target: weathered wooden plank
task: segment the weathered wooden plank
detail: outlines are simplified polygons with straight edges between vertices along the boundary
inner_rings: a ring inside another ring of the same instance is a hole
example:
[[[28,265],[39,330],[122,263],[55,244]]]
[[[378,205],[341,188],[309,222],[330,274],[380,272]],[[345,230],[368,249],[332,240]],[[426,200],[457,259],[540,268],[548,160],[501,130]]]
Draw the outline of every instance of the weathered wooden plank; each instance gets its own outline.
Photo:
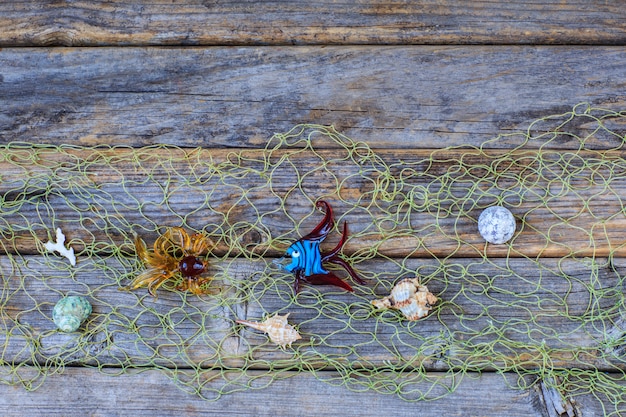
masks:
[[[264,416],[288,415],[309,416],[333,416],[358,410],[359,415],[377,417],[383,415],[457,416],[462,415],[539,417],[546,415],[541,395],[536,389],[518,390],[510,388],[502,376],[489,373],[468,376],[460,381],[451,381],[441,374],[442,384],[457,385],[454,393],[435,401],[408,402],[399,400],[397,396],[380,394],[373,391],[356,392],[321,381],[311,374],[305,373],[278,380],[263,388],[264,380],[251,383],[257,387],[222,396],[218,401],[209,402],[176,388],[166,376],[157,371],[129,372],[122,376],[106,376],[93,369],[67,368],[62,375],[53,375],[37,390],[27,393],[20,387],[0,386],[0,405],[5,416],[64,416],[70,414],[108,416],[128,415],[145,416],[207,416],[211,415]],[[578,398],[585,416],[601,416],[601,404],[589,394]],[[332,379],[334,374],[321,372],[319,378]],[[258,373],[253,372],[246,380],[254,379]],[[210,381],[205,388],[210,389],[213,385]],[[438,394],[446,394],[440,386]],[[608,400],[605,407],[612,409]]]
[[[313,204],[321,198],[330,201],[338,224],[348,222],[351,236],[344,253],[363,258],[379,256],[406,257],[456,257],[505,256],[513,257],[612,256],[626,256],[626,220],[621,196],[626,194],[626,165],[622,151],[481,151],[465,149],[415,150],[398,155],[396,150],[378,150],[373,154],[357,150],[297,150],[251,151],[156,149],[131,150],[127,149],[82,150],[6,148],[4,161],[0,163],[1,181],[3,250],[7,252],[38,253],[42,243],[53,237],[55,227],[62,227],[79,252],[112,252],[119,245],[132,252],[133,231],[149,242],[155,240],[158,227],[186,225],[196,229],[205,229],[218,244],[215,253],[281,255],[292,241],[309,232],[323,217]],[[485,207],[499,203],[509,207],[517,218],[519,231],[509,245],[487,245],[477,231],[477,218]]]
[[[83,45],[88,46],[116,45],[309,44],[403,44],[429,43],[434,44],[516,43],[587,44],[625,43],[626,37],[623,7],[617,2],[571,0],[566,2],[551,1],[539,3],[525,0],[505,2],[474,1],[469,4],[459,0],[407,2],[385,2],[374,0],[346,3],[328,1],[306,2],[187,1],[172,3],[167,1],[107,2],[85,2],[29,1],[4,3],[0,8],[0,45],[9,46]]]
[[[60,375],[50,376],[36,391],[26,392],[20,387],[0,386],[0,404],[6,416],[64,416],[70,414],[107,416],[129,415],[172,416],[199,416],[221,414],[231,414],[241,416],[264,416],[287,415],[310,416],[336,416],[339,410],[358,410],[359,415],[377,417],[382,415],[459,416],[466,415],[495,416],[534,416],[559,415],[547,409],[551,404],[529,377],[517,381],[515,376],[490,373],[470,374],[459,380],[452,380],[444,374],[429,373],[431,379],[439,378],[441,385],[430,392],[429,398],[443,397],[437,400],[412,402],[399,400],[398,395],[386,395],[356,386],[351,390],[331,382],[339,376],[331,372],[321,372],[316,375],[306,373],[285,375],[268,385],[260,372],[252,372],[244,378],[239,377],[239,384],[252,383],[253,389],[238,390],[236,384],[229,388],[233,391],[216,399],[216,393],[210,390],[222,388],[210,380],[205,386],[205,393],[211,402],[176,388],[164,374],[154,370],[140,371],[127,370],[125,375],[105,375],[93,369],[68,368]],[[614,392],[610,395],[588,390],[598,382],[592,376],[578,381],[576,391],[564,394],[572,403],[577,416],[596,417],[623,413],[623,394]],[[429,383],[411,385],[414,390],[429,390]],[[616,389],[625,390],[624,382],[616,378]],[[527,384],[527,389],[516,389],[517,384]],[[452,392],[445,392],[448,386]]]
[[[207,369],[201,373],[225,367],[290,369],[393,368],[403,371],[415,368],[436,371],[501,369],[527,371],[546,366],[561,368],[616,370],[623,368],[621,334],[617,331],[622,313],[619,308],[623,291],[624,261],[618,258],[611,265],[605,260],[532,260],[518,259],[425,261],[381,259],[353,265],[367,280],[367,285],[356,285],[354,294],[324,286],[305,286],[297,298],[292,295],[292,275],[279,271],[270,263],[240,259],[214,260],[209,269],[216,295],[199,297],[161,289],[156,300],[143,289],[132,292],[120,291],[137,273],[139,266],[123,258],[79,258],[76,270],[67,270],[63,261],[45,257],[0,258],[3,282],[1,345],[3,363],[21,364],[38,363],[42,366],[155,367],[177,369]],[[441,301],[428,318],[415,322],[405,322],[397,312],[375,310],[370,302],[387,294],[397,279],[414,276],[417,271]],[[52,307],[63,294],[83,294],[90,298],[95,312],[80,332],[68,334],[57,333],[51,320]],[[236,318],[258,321],[275,312],[288,313],[304,338],[291,349],[279,350],[262,334],[235,324]]]
[[[4,49],[0,54],[0,142],[19,141],[84,145],[119,144],[134,146],[164,143],[180,146],[227,147],[263,147],[273,132],[285,132],[298,123],[334,124],[340,132],[378,148],[436,148],[452,145],[479,145],[502,133],[525,131],[535,118],[571,111],[572,107],[582,101],[622,111],[626,106],[623,90],[623,64],[626,60],[626,51],[621,47],[556,46],[552,47],[520,46],[456,47],[452,46],[351,47],[144,48],[102,48]],[[580,118],[566,127],[582,137],[594,131],[593,120]],[[504,148],[516,147],[524,139],[520,136],[507,136],[485,146]],[[580,141],[562,134],[552,142],[552,147],[578,149]],[[586,145],[606,149],[621,143],[616,138],[604,137]],[[624,135],[624,124],[617,119],[614,129]],[[527,146],[545,146],[544,140],[533,140]],[[463,8],[474,7],[463,2]]]

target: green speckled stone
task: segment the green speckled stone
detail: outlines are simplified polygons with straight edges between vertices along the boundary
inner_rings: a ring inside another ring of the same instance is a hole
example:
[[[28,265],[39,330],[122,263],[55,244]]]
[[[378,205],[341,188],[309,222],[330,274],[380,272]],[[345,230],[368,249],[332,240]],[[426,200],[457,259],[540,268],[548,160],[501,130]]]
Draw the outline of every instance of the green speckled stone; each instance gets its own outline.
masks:
[[[58,301],[53,310],[52,318],[54,322],[59,329],[64,332],[72,332],[77,330],[85,319],[86,320],[92,311],[92,306],[86,298],[78,296],[67,296]]]

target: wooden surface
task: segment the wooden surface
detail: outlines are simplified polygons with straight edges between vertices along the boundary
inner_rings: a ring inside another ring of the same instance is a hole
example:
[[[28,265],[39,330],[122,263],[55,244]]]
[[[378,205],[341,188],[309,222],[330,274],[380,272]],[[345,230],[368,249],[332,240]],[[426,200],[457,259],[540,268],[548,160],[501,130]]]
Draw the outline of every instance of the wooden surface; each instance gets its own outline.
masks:
[[[386,235],[380,230],[371,232],[350,244],[345,250],[346,254],[361,253],[374,246],[381,255],[399,258],[410,257],[480,257],[486,249],[490,255],[517,257],[565,257],[575,250],[579,256],[626,256],[623,237],[626,233],[626,219],[614,215],[621,211],[620,201],[614,197],[626,193],[623,174],[611,179],[610,189],[603,183],[587,185],[587,177],[593,173],[604,178],[613,177],[615,171],[625,167],[621,151],[585,151],[576,153],[576,160],[611,161],[613,165],[585,169],[575,166],[580,175],[564,179],[563,183],[578,191],[567,193],[564,199],[559,192],[548,198],[532,189],[547,189],[561,183],[555,169],[545,175],[545,167],[562,163],[563,150],[522,150],[506,154],[501,151],[415,149],[404,154],[399,162],[396,149],[376,150],[376,154],[395,171],[412,167],[421,167],[429,160],[429,170],[411,181],[412,186],[427,189],[433,195],[442,194],[436,208],[449,211],[454,201],[444,199],[447,189],[438,181],[462,159],[471,166],[486,167],[501,161],[515,161],[498,184],[501,190],[518,189],[523,198],[513,196],[506,201],[525,227],[515,236],[513,252],[507,246],[487,245],[475,231],[477,218],[484,207],[496,201],[491,197],[482,195],[473,189],[473,184],[482,179],[489,183],[492,173],[486,169],[476,170],[472,176],[454,176],[459,185],[450,191],[458,199],[476,198],[480,202],[467,208],[464,216],[435,216],[432,209],[411,214],[411,226]],[[59,166],[66,167],[60,179],[68,180],[76,177],[71,168],[78,169],[75,160],[91,160],[90,167],[82,168],[90,179],[83,192],[96,195],[104,191],[112,198],[97,205],[100,211],[115,213],[124,199],[129,198],[144,202],[158,202],[162,197],[162,184],[176,181],[180,191],[167,197],[180,207],[202,207],[204,196],[196,193],[191,185],[184,185],[184,178],[193,178],[198,170],[188,160],[186,151],[164,149],[151,151],[150,159],[143,162],[141,173],[137,171],[131,149],[95,151],[88,150],[60,153],[48,152],[41,156],[45,163],[17,168],[11,161],[0,162],[0,170],[7,177],[0,185],[0,191],[10,196],[36,182],[35,178],[52,178]],[[279,200],[269,197],[265,187],[266,179],[257,176],[231,179],[228,187],[214,187],[210,197],[217,211],[231,224],[243,223],[255,216],[254,211],[271,214]],[[290,156],[292,163],[299,167],[317,166],[320,158],[330,164],[334,173],[341,178],[354,178],[341,188],[344,195],[366,195],[374,190],[367,176],[358,177],[364,167],[354,164],[333,162],[338,150],[319,150],[317,155],[306,154]],[[37,253],[36,240],[47,240],[48,229],[42,224],[32,229],[16,232],[11,244],[3,249],[29,254]],[[284,194],[293,186],[293,171],[289,164],[272,169],[273,193]],[[389,214],[372,208],[369,212],[359,212],[348,216],[352,233],[367,231],[373,220]],[[74,208],[82,205],[83,196],[64,189],[59,196],[48,196],[49,202],[57,199],[66,201],[57,212],[59,218],[72,218]],[[124,244],[125,236],[107,236],[108,230],[72,230],[72,237],[88,242],[110,241],[117,245]],[[193,150],[189,157],[194,161],[210,161],[214,164],[222,164],[234,155],[232,149]],[[260,219],[260,224],[280,236],[288,236],[294,225],[274,216]],[[301,186],[318,196],[334,194],[335,183],[321,183],[315,178],[301,181]],[[23,209],[5,214],[5,222],[20,225],[22,217],[37,218],[39,207],[27,204]],[[283,254],[278,248],[269,246],[268,236],[259,236],[248,244],[254,246],[254,251],[276,257]],[[247,150],[236,155],[248,161],[248,167],[261,169],[265,159],[263,150]],[[206,210],[186,219],[196,230],[216,221],[214,211]],[[290,200],[290,209],[294,216],[308,216],[311,204],[309,200]],[[246,204],[232,205],[233,190],[259,190],[246,193],[246,198],[255,202],[253,208]],[[172,213],[168,210],[155,210],[150,217],[158,224],[170,224]],[[132,224],[142,224],[144,212],[129,210],[124,217]],[[168,165],[177,175],[161,168],[160,162],[173,155],[177,160]],[[223,254],[229,250],[228,243],[220,240],[214,253]],[[287,150],[273,153],[276,160],[291,155]],[[348,209],[338,203],[334,210],[339,214]],[[114,166],[106,165],[113,157],[118,161]],[[549,235],[544,229],[545,224],[551,224]],[[407,215],[408,207],[399,214],[400,218]],[[148,172],[152,181],[144,182]],[[539,170],[538,160],[545,166]],[[594,238],[594,245],[590,245],[590,236]],[[149,241],[157,236],[146,236]],[[84,249],[78,244],[76,250]]]
[[[547,354],[555,368],[566,367],[576,353],[576,368],[608,370],[626,369],[619,358],[609,361],[598,350],[600,340],[607,339],[601,314],[589,310],[589,303],[599,303],[597,308],[609,310],[621,300],[621,283],[608,266],[599,267],[593,291],[584,283],[588,279],[584,261],[545,259],[539,265],[527,259],[497,259],[491,263],[461,258],[446,262],[450,269],[466,269],[472,278],[450,272],[450,280],[431,280],[429,289],[443,299],[429,320],[411,323],[411,331],[418,332],[421,338],[437,340],[444,329],[452,339],[479,335],[491,327],[518,334],[506,340],[510,343],[520,342],[519,348],[512,350],[504,343],[496,344],[490,349],[470,353],[450,348],[445,355],[437,356],[432,353],[438,349],[445,350],[446,339],[440,337],[438,343],[421,346],[392,322],[376,322],[376,342],[372,342],[372,326],[375,316],[396,317],[394,312],[372,312],[369,300],[386,296],[400,270],[397,265],[377,260],[358,264],[359,270],[382,274],[380,281],[355,286],[355,293],[332,292],[332,288],[306,286],[299,295],[300,305],[290,307],[290,318],[297,323],[305,340],[330,333],[321,349],[337,363],[344,364],[365,358],[370,366],[382,367],[400,359],[409,367],[423,366],[432,371],[445,371],[451,363],[463,363],[470,357],[489,371],[497,367],[489,361],[505,361],[514,366],[539,367]],[[269,345],[265,336],[253,331],[237,333],[234,324],[235,319],[259,320],[266,311],[278,311],[285,307],[284,292],[288,292],[292,280],[279,280],[286,290],[278,293],[269,291],[254,302],[223,283],[215,282],[214,287],[224,288],[222,298],[228,298],[229,308],[218,317],[203,316],[201,312],[218,310],[219,300],[193,297],[186,300],[189,316],[203,317],[203,326],[198,326],[195,320],[185,323],[180,311],[180,295],[162,290],[157,299],[145,295],[138,303],[134,294],[121,292],[118,284],[102,278],[102,265],[93,265],[93,261],[83,259],[73,281],[44,263],[40,255],[26,257],[23,263],[18,262],[18,270],[28,270],[37,264],[37,272],[24,284],[13,276],[3,290],[14,295],[4,308],[5,317],[27,326],[28,335],[52,357],[63,357],[66,349],[77,355],[74,365],[120,364],[127,358],[135,358],[133,365],[148,365],[155,360],[158,365],[185,368],[190,357],[208,367],[218,363],[236,367],[251,359],[279,360],[282,365],[297,364],[302,358]],[[97,357],[74,351],[76,335],[55,333],[50,326],[51,310],[58,294],[85,294],[87,288],[97,289],[97,294],[90,298],[95,311],[118,322],[107,329],[95,330],[90,337],[97,343]],[[214,261],[210,271],[219,271],[238,284],[246,282],[255,290],[261,290],[264,281],[250,283],[252,274],[262,270],[261,261]],[[372,320],[356,320],[348,326],[340,320],[342,314],[334,311],[331,304],[322,313],[314,304],[319,293],[325,294],[338,306],[347,305],[370,316]],[[3,352],[7,357],[28,361],[34,354],[25,338],[14,337],[4,340]],[[171,320],[170,311],[182,322],[172,332],[164,331],[141,341],[134,328],[144,328],[140,333],[144,336],[162,320]],[[434,260],[412,259],[403,265],[410,270],[437,268]],[[211,329],[211,339],[224,340],[218,349],[194,337],[197,331]],[[386,342],[397,337],[404,337],[416,345],[399,345],[393,351],[384,348]],[[547,334],[541,348],[531,348],[528,333]],[[111,259],[105,267],[115,270],[124,269],[123,265]],[[626,270],[626,264],[620,262],[612,266],[622,276]],[[186,342],[184,348],[171,345],[172,336]],[[248,354],[249,347],[265,343],[264,347]],[[11,271],[11,266],[6,260],[0,266],[3,271]],[[153,353],[156,349],[169,351],[171,356],[162,352],[157,358]],[[562,332],[557,339],[549,334],[555,331]],[[521,301],[515,294],[530,294]],[[606,259],[599,258],[598,265],[606,265]],[[344,353],[347,346],[355,346],[348,354]],[[105,339],[114,332],[115,340]],[[586,318],[587,322],[581,326],[580,318]],[[537,282],[543,282],[537,291]],[[602,298],[593,295],[602,292]]]
[[[251,390],[227,395],[218,401],[210,403],[172,387],[169,380],[157,371],[132,372],[128,375],[117,377],[104,376],[94,371],[70,368],[61,376],[53,376],[39,389],[25,396],[21,388],[13,387],[3,389],[2,403],[5,416],[41,415],[52,416],[67,416],[66,407],[58,408],[58,404],[49,402],[50,398],[60,395],[65,398],[75,398],[75,405],[71,410],[74,415],[113,416],[149,414],[156,417],[176,415],[184,416],[211,415],[236,415],[275,416],[278,404],[281,410],[288,408],[288,415],[336,416],[339,410],[350,412],[356,410],[367,415],[374,415],[372,411],[383,411],[392,415],[405,415],[410,410],[411,415],[436,416],[443,414],[451,416],[486,415],[484,405],[476,401],[477,397],[489,395],[489,387],[494,384],[501,385],[503,378],[492,373],[461,381],[456,391],[457,401],[449,403],[439,401],[407,403],[394,400],[392,396],[373,393],[357,393],[322,382],[308,375],[302,374],[273,384],[271,389]],[[544,407],[541,394],[535,390],[520,391],[503,388],[499,395],[493,397],[491,408],[494,413],[498,412],[513,416],[539,415]],[[587,415],[602,416],[601,410],[597,408]],[[91,380],[90,387],[85,387],[85,379]]]
[[[242,149],[254,158],[260,155],[269,137],[300,123],[333,124],[340,132],[367,143],[387,161],[417,162],[436,152],[442,161],[463,155],[485,161],[520,144],[519,135],[490,141],[496,135],[524,130],[538,117],[565,112],[581,101],[622,112],[626,107],[626,12],[621,2],[587,1],[547,2],[360,2],[356,4],[329,2],[133,2],[25,1],[0,3],[0,143],[27,142],[76,145],[119,145],[135,147],[161,143],[199,150],[218,159]],[[473,357],[484,372],[467,374],[452,393],[439,400],[413,403],[371,391],[357,392],[323,382],[306,372],[258,389],[225,395],[212,403],[182,390],[160,371],[153,370],[121,376],[115,366],[101,373],[89,356],[43,381],[36,391],[28,392],[21,386],[0,385],[0,405],[3,415],[251,415],[335,415],[342,409],[362,415],[436,415],[535,416],[556,415],[544,385],[536,384],[525,390],[510,389],[515,373],[498,374],[488,365],[494,357],[533,368],[546,358],[538,352],[509,352],[506,346]],[[549,214],[537,213],[524,219],[527,226],[516,238],[516,254],[489,247],[492,264],[478,262],[485,245],[474,239],[475,215],[457,223],[440,222],[444,234],[432,236],[416,251],[410,237],[389,238],[379,251],[392,259],[412,254],[407,268],[429,267],[433,255],[454,257],[447,261],[475,269],[486,280],[497,276],[497,294],[483,294],[486,281],[433,283],[428,288],[455,304],[439,306],[431,320],[419,323],[424,336],[436,337],[443,323],[454,332],[478,332],[496,323],[512,332],[527,332],[516,319],[527,319],[536,333],[558,328],[563,336],[550,347],[554,367],[574,367],[620,375],[624,362],[598,359],[596,344],[607,337],[607,330],[590,324],[587,328],[554,312],[565,305],[572,317],[587,315],[591,296],[578,260],[558,261],[565,252],[556,230],[549,245],[538,234]],[[43,227],[2,242],[1,271],[12,271],[8,257],[19,252],[29,265],[42,265],[26,289],[42,304],[43,314],[33,314],[31,297],[16,295],[2,313],[28,324],[33,339],[62,354],[68,338],[48,330],[53,299],[49,292],[84,291],[84,286],[100,287],[99,298],[109,304],[124,303],[128,294],[102,284],[96,269],[85,262],[78,281],[62,280],[40,260],[35,237],[45,239],[47,231]],[[617,276],[625,274],[624,218],[613,217],[599,247],[588,247],[585,232],[618,206],[601,188],[583,187],[576,201],[554,199],[554,211],[574,213],[582,206],[589,210],[576,219],[581,232],[561,235],[562,243],[578,250],[581,258],[598,256],[597,290],[604,292],[602,309],[619,304],[622,294]],[[227,341],[218,352],[199,343],[186,347],[186,357],[238,366],[245,344],[264,343],[265,337],[253,332],[231,333],[234,315],[210,323]],[[465,352],[449,352],[445,360],[423,362],[413,346],[392,354],[379,347],[364,346],[359,352],[378,366],[400,357],[436,376],[446,372]],[[19,196],[30,178],[46,178],[51,167],[34,165],[24,173],[4,162],[0,162],[0,192],[4,198]],[[594,135],[584,158],[614,160],[619,173],[624,162],[619,140]],[[514,294],[527,292],[538,279],[544,283],[534,302],[543,305],[540,314],[516,305],[512,312],[502,308]],[[585,394],[575,398],[576,416],[600,416],[612,399]],[[579,148],[575,140],[558,140],[541,150],[531,141],[523,151],[550,159]],[[113,364],[138,347],[134,340],[122,333],[118,352],[106,351],[106,339],[94,342],[94,349]],[[284,301],[268,295],[262,307],[239,302],[231,313],[257,319],[264,309],[280,308]],[[12,339],[4,345],[4,356],[25,364],[20,371],[30,373],[31,350]],[[118,172],[101,172],[93,186],[121,196],[115,175],[133,176],[130,165]],[[312,336],[337,324],[329,317],[311,321],[306,311],[292,315],[306,323],[301,332]],[[215,264],[235,279],[244,280],[254,268],[245,259]],[[165,292],[157,299],[144,301],[163,312],[181,304],[178,296]],[[330,346],[361,345],[358,336],[337,333]],[[348,254],[376,245],[382,237],[372,236],[371,241],[351,242]],[[290,356],[269,347],[260,353],[264,359],[286,361]],[[1,219],[10,224],[39,215],[25,210]],[[187,366],[172,347],[172,360],[157,365],[175,368]],[[506,265],[528,280],[507,280],[500,272]],[[459,248],[445,238],[452,233],[463,233],[467,244]],[[485,146],[486,152],[439,149],[462,145]],[[351,216],[353,230],[367,227],[368,218]],[[66,163],[67,153],[46,155],[48,163]],[[366,286],[382,297],[391,282]],[[364,271],[384,268],[371,259],[357,266]],[[78,227],[65,233],[97,241],[104,236],[84,235]],[[4,290],[17,295],[23,287],[8,279]],[[295,201],[294,212],[310,213],[306,201]],[[624,195],[624,179],[611,184],[616,195]],[[432,217],[417,217],[417,228],[428,228]],[[591,123],[574,126],[580,136],[590,133]],[[533,201],[524,201],[514,213],[520,218]],[[394,337],[393,327],[381,328],[380,339]],[[564,346],[579,353],[576,358],[558,354]],[[146,351],[169,341],[156,338],[145,347]],[[291,231],[276,221],[268,225],[284,234]],[[104,150],[123,159],[127,148]],[[608,126],[624,133],[626,127],[608,119]],[[564,282],[556,271],[561,269],[574,280]],[[148,200],[153,190],[146,188],[137,192]],[[182,338],[197,330],[180,326]],[[432,171],[445,173],[448,167],[443,163]],[[233,221],[248,214],[244,211],[233,213]],[[332,378],[333,370],[325,369],[322,376]],[[314,163],[304,158],[300,162],[304,168]],[[525,257],[540,257],[539,266]],[[193,218],[199,228],[207,219]],[[252,242],[264,251],[262,239]],[[189,303],[200,312],[203,303]],[[593,376],[580,387],[595,383]],[[348,302],[346,293],[336,299]],[[96,312],[107,306],[94,304]],[[125,237],[113,236],[115,244]]]
[[[33,46],[63,45],[72,46],[131,45],[164,45],[317,44],[472,44],[476,43],[501,44],[620,44],[626,40],[623,6],[620,2],[579,0],[535,2],[521,0],[510,2],[474,1],[470,3],[452,0],[438,1],[398,1],[384,2],[369,0],[351,3],[330,1],[302,2],[266,1],[260,2],[238,1],[223,2],[218,0],[173,2],[167,0],[113,1],[104,2],[43,0],[0,4],[0,44],[7,46]]]
[[[570,111],[575,104],[586,101],[600,107],[622,109],[626,104],[623,81],[625,48],[610,46],[360,46],[304,47],[180,48],[80,48],[4,49],[0,57],[3,78],[2,91],[6,101],[0,114],[0,141],[37,141],[83,145],[117,144],[135,146],[163,143],[184,146],[262,148],[273,132],[285,132],[298,123],[331,124],[350,137],[364,139],[374,148],[434,148],[459,145],[478,145],[498,135],[524,130],[538,117]],[[520,138],[512,137],[497,142],[500,147],[517,146]],[[569,142],[557,146],[579,148],[577,143]],[[598,147],[616,146],[600,141]]]

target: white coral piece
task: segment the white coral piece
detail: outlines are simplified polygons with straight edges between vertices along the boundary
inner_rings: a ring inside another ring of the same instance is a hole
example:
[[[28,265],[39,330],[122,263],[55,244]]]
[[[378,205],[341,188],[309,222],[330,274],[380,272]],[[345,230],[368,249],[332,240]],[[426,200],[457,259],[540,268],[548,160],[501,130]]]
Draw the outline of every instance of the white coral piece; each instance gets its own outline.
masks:
[[[74,253],[74,249],[70,247],[69,249],[65,247],[65,236],[60,228],[56,228],[56,242],[49,241],[43,245],[49,252],[53,252],[57,251],[61,255],[67,258],[72,266],[76,266],[76,257]]]

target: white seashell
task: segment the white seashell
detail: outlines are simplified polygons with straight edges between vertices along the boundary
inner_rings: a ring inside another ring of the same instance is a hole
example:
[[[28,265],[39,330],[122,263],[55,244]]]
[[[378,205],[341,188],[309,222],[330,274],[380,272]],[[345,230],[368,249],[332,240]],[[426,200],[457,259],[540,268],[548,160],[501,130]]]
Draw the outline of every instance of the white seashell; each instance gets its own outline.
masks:
[[[272,342],[284,348],[288,345],[290,347],[293,342],[301,338],[298,332],[292,326],[287,323],[288,314],[282,316],[277,314],[269,318],[262,322],[255,322],[244,320],[236,320],[237,323],[246,325],[261,331],[266,332]]]
[[[83,297],[77,296],[67,296],[58,301],[53,310],[52,316],[54,322],[61,331],[66,332],[72,332],[77,330],[80,326],[89,316],[92,312],[92,307],[88,300]]]
[[[435,295],[429,292],[427,287],[419,284],[419,278],[404,279],[397,283],[392,289],[390,295],[379,300],[374,300],[371,302],[376,308],[383,309],[395,309],[400,310],[407,319],[413,321],[427,316],[432,309],[432,306],[437,303],[438,299]]]
[[[513,214],[506,208],[499,206],[492,206],[484,210],[480,215],[478,221],[478,230],[482,237],[488,242],[495,244],[503,244],[512,238],[516,229],[516,223]]]

